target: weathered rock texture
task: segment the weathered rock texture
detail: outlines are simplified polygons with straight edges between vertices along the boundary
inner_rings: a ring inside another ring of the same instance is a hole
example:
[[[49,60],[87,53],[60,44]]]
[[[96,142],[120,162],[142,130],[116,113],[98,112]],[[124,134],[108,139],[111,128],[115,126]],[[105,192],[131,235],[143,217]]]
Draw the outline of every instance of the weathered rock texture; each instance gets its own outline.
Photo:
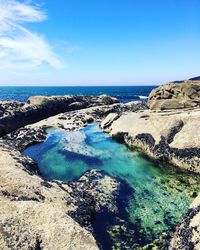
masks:
[[[33,97],[29,99],[27,104],[16,102],[0,102],[0,136],[4,135],[0,141],[0,249],[98,249],[97,243],[92,235],[91,221],[97,212],[106,207],[111,210],[115,209],[115,195],[120,187],[118,182],[96,170],[92,170],[70,185],[59,181],[48,181],[41,178],[36,164],[30,159],[19,153],[31,144],[45,140],[46,136],[45,128],[52,127],[74,130],[81,128],[91,122],[100,121],[108,115],[101,125],[108,132],[119,141],[123,141],[132,148],[139,148],[152,158],[167,161],[181,168],[200,173],[200,136],[198,132],[200,119],[199,98],[199,81],[192,80],[181,83],[170,83],[152,92],[148,103],[150,110],[146,110],[146,104],[141,102],[132,102],[128,104],[119,104],[117,100],[106,96],[94,97],[76,96],[54,97]],[[198,198],[178,229],[172,242],[174,249],[199,249],[199,225],[200,203]]]
[[[89,123],[94,122],[99,122],[109,114],[114,112],[120,115],[125,112],[130,111],[136,112],[139,110],[146,110],[146,103],[138,101],[140,102],[132,102],[125,104],[118,103],[110,105],[107,105],[92,107],[75,111],[71,111],[59,114],[40,121],[36,123],[28,125],[24,127],[18,129],[2,137],[3,141],[13,147],[21,151],[32,144],[41,142],[45,140],[46,136],[45,129],[51,127],[57,128],[61,128],[69,131],[73,130],[77,130],[85,126]]]
[[[69,130],[73,130],[81,128],[91,122],[98,121],[114,110],[119,114],[132,110],[145,109],[146,105],[141,102],[133,102],[135,103],[105,105],[83,109],[76,111],[68,111],[26,126],[11,132],[0,139],[0,241],[0,249],[70,249],[99,249],[95,240],[92,234],[92,222],[96,213],[100,212],[104,208],[113,211],[117,209],[115,205],[115,198],[120,186],[118,182],[110,177],[99,171],[93,170],[84,174],[78,181],[68,184],[58,181],[48,181],[41,178],[36,164],[29,158],[24,156],[20,153],[29,145],[45,140],[46,136],[45,128],[50,127],[63,128]],[[21,110],[21,105],[16,104],[14,108]],[[33,102],[38,106],[38,98]]]
[[[200,82],[198,79],[197,81],[193,80],[186,80],[188,81],[176,82],[171,82],[165,85],[159,87],[153,90],[149,96],[148,103],[149,108],[155,110],[161,110],[178,109],[200,107]]]
[[[106,128],[110,126],[113,122],[114,121],[118,119],[119,117],[120,116],[116,113],[111,113],[102,121],[101,125],[101,128],[105,129]]]
[[[138,148],[140,149],[151,158],[169,162],[183,169],[198,173],[200,173],[200,134],[197,132],[200,125],[200,109],[184,112],[175,112],[171,111],[163,113],[157,112],[153,112],[150,110],[136,113],[128,112],[113,122],[106,130],[114,138],[120,141],[124,141],[130,148]]]
[[[90,107],[95,106],[108,105],[120,102],[115,98],[104,95],[99,96],[71,96],[49,97],[44,97],[40,96],[30,97],[27,102],[27,104],[23,104],[19,102],[13,102],[2,101],[0,104],[0,136],[4,135],[12,131],[24,126],[28,124],[34,123],[54,115],[68,111],[76,110]]]
[[[118,191],[119,185],[116,181],[96,170],[87,173],[76,182],[69,185],[59,181],[46,181],[37,175],[37,167],[32,160],[21,155],[20,152],[7,146],[1,144],[0,147],[0,211],[0,249],[23,249],[75,249],[98,249],[96,242],[91,233],[83,227],[90,228],[91,217],[103,207],[107,206],[111,203],[114,207],[114,194]]]
[[[200,202],[200,194],[193,202],[190,207],[182,222],[177,228],[174,236],[171,242],[171,249],[174,250],[187,250],[191,249],[198,250],[200,249]]]
[[[122,142],[125,142],[130,148],[136,148],[141,150],[150,157],[158,160],[167,161],[180,168],[200,174],[200,133],[198,132],[200,127],[200,83],[199,78],[186,81],[173,82],[157,88],[150,94],[148,102],[149,110],[134,112],[127,112],[121,115],[116,114],[108,115],[102,123],[102,127],[113,137]],[[171,242],[170,249],[177,250],[196,250],[200,249],[200,195],[194,200],[181,224],[177,226],[175,234]]]
[[[126,112],[121,115],[113,113],[108,115],[106,119],[101,124],[102,128],[109,132],[116,139],[125,143],[132,148],[138,148],[152,158],[169,162],[183,169],[193,172],[200,173],[200,133],[198,133],[200,125],[200,81],[189,80],[177,83],[173,82],[160,87],[152,91],[149,97],[148,106],[151,108],[147,110],[141,110],[137,112]]]

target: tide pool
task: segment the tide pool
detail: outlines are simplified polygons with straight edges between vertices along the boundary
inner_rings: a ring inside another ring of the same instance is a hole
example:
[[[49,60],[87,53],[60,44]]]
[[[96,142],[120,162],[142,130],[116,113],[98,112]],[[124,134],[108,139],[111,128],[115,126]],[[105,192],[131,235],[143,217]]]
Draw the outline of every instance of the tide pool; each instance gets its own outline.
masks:
[[[49,180],[60,180],[68,182],[74,181],[87,171],[93,169],[99,169],[123,183],[124,189],[120,192],[117,203],[119,212],[116,214],[109,214],[104,211],[100,214],[96,216],[94,223],[94,230],[97,239],[105,249],[138,249],[159,237],[161,233],[169,231],[180,222],[190,203],[194,192],[199,190],[197,177],[184,173],[180,172],[169,166],[163,166],[146,158],[138,152],[129,150],[126,146],[118,143],[111,138],[105,133],[100,130],[98,124],[91,124],[79,131],[69,132],[62,130],[48,129],[48,137],[45,142],[31,146],[24,151],[24,154],[29,156],[37,162],[42,176]]]

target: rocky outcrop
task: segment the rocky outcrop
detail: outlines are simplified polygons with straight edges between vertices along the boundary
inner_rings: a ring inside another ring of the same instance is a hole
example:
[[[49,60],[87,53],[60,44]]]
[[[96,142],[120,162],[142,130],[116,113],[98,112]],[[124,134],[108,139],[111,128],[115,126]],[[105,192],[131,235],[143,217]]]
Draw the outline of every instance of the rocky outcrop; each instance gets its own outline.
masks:
[[[96,106],[109,105],[120,102],[115,98],[104,95],[100,96],[71,96],[49,97],[41,97],[43,96],[30,97],[27,102],[27,104],[21,105],[23,103],[15,102],[7,108],[8,102],[1,102],[0,107],[1,112],[0,123],[0,136],[4,135],[28,124],[31,124],[54,115],[65,112],[75,110]]]
[[[96,97],[71,96],[61,97],[31,97],[26,104],[16,102],[10,105],[3,103],[0,107],[0,134],[4,135],[0,141],[0,204],[1,208],[0,215],[0,249],[7,249],[56,249],[99,249],[92,233],[92,221],[96,214],[105,207],[111,211],[115,210],[115,196],[120,188],[119,182],[96,170],[89,171],[75,182],[68,184],[58,181],[48,181],[41,178],[36,164],[29,158],[22,156],[21,151],[31,144],[45,140],[46,136],[45,128],[52,127],[74,130],[81,128],[91,122],[100,121],[108,115],[101,125],[111,136],[133,148],[138,148],[144,152],[152,158],[167,161],[179,167],[193,172],[200,173],[200,136],[198,132],[200,117],[199,104],[195,96],[199,94],[198,81],[193,89],[197,92],[190,94],[184,81],[184,96],[180,93],[174,92],[170,98],[163,99],[164,91],[159,90],[149,100],[150,110],[146,110],[146,104],[141,102],[132,102],[128,104],[118,104],[117,100],[106,96]],[[175,249],[187,249],[191,246],[198,249],[199,245],[199,205],[192,205],[182,224],[177,229],[172,244]],[[173,107],[179,107],[183,100],[188,100],[188,109],[182,110]],[[172,110],[159,111],[168,107],[166,99],[171,103]],[[170,86],[174,86],[177,84],[172,82]],[[189,109],[195,104],[196,108]],[[162,105],[158,104],[161,99]],[[151,109],[159,109],[157,111]]]
[[[141,109],[144,110],[146,109],[146,103],[142,102],[132,102],[127,104],[115,103],[117,104],[99,106],[83,109],[76,111],[71,111],[59,114],[40,121],[36,123],[32,124],[26,126],[16,130],[2,137],[3,142],[16,149],[22,151],[27,147],[35,143],[40,143],[46,139],[46,133],[45,129],[51,127],[57,128],[61,128],[70,131],[77,130],[85,126],[89,123],[94,122],[99,122],[109,114],[114,112],[118,115],[121,115],[123,112],[132,111],[136,112]]]
[[[0,248],[3,249],[76,249],[99,249],[93,235],[92,223],[96,214],[105,208],[111,211],[116,210],[116,196],[119,192],[120,186],[117,181],[101,172],[96,170],[92,170],[86,173],[79,179],[75,182],[68,184],[58,181],[47,181],[40,177],[40,173],[36,164],[29,158],[24,156],[20,153],[28,146],[34,143],[42,142],[46,137],[45,127],[51,127],[64,128],[68,130],[78,129],[86,125],[91,122],[97,121],[114,110],[120,114],[129,110],[137,109],[143,103],[135,103],[135,105],[117,104],[107,105],[87,108],[76,111],[71,111],[57,115],[27,126],[15,130],[1,138],[0,143],[0,204],[1,208],[0,215]]]
[[[200,107],[200,81],[198,80],[185,80],[187,81],[177,82],[171,82],[165,85],[159,87],[153,90],[149,96],[148,103],[149,108],[153,110],[161,110],[178,109],[189,108]]]
[[[188,80],[196,81],[200,81],[200,76],[195,77],[191,78]]]
[[[157,88],[153,90],[149,97],[148,104],[149,110],[134,112],[126,112],[116,119],[111,120],[109,116],[102,122],[102,126],[111,136],[120,141],[125,143],[131,148],[135,148],[140,150],[150,157],[163,162],[168,162],[178,167],[191,172],[200,173],[200,136],[198,132],[200,125],[200,82],[198,78],[185,81],[173,82]],[[181,224],[177,226],[175,233],[171,241],[170,250],[179,250],[200,249],[200,194],[193,202],[185,216]],[[144,249],[151,249],[152,243]],[[165,249],[165,246],[160,246],[159,249]],[[112,114],[112,117],[117,117],[117,115]],[[103,126],[109,121],[108,126]]]
[[[110,114],[102,121],[101,126],[104,129],[113,137],[119,141],[124,142],[131,148],[138,148],[153,159],[155,159],[169,162],[183,169],[193,172],[200,173],[200,136],[197,132],[200,125],[200,81],[196,80],[190,80],[177,83],[173,82],[157,88],[152,91],[149,97],[148,106],[151,108],[147,110],[139,110],[136,112],[132,112],[128,111],[120,114],[114,112]]]
[[[176,112],[171,111],[163,113],[157,112],[153,112],[149,110],[138,112],[139,113],[127,112],[107,127],[106,130],[112,137],[125,142],[130,148],[137,148],[141,150],[151,158],[169,162],[183,169],[193,172],[200,173],[200,134],[195,132],[198,131],[200,119],[200,110],[195,110],[186,112],[182,111]]]
[[[32,160],[24,156],[17,150],[5,145],[5,143],[0,145],[0,203],[0,223],[1,227],[0,234],[0,248],[3,249],[67,249],[99,249],[95,240],[91,233],[84,228],[91,228],[90,223],[95,214],[105,206],[109,206],[113,207],[115,202],[115,194],[118,192],[119,186],[118,182],[96,170],[92,170],[84,175],[76,182],[69,185],[60,181],[48,181],[43,179],[39,176],[37,167]]]

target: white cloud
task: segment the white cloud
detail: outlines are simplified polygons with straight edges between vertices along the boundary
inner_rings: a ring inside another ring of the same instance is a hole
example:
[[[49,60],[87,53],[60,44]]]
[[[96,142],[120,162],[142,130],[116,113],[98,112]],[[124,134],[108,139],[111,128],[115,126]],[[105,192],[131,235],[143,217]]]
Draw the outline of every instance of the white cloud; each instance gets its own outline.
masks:
[[[45,40],[43,36],[33,32],[24,27],[24,23],[35,22],[40,22],[46,20],[46,14],[38,7],[31,4],[30,1],[22,2],[24,3],[14,0],[0,0],[0,67],[10,69],[27,69],[31,68],[47,63],[53,67],[58,68],[62,67],[63,65],[57,55],[53,51],[51,47]]]

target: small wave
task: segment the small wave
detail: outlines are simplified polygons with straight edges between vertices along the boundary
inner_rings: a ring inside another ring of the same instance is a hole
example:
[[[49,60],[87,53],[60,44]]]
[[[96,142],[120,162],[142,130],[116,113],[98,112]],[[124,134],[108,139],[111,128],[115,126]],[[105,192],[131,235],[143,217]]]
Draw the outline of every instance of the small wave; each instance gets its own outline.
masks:
[[[140,99],[148,99],[148,96],[139,96]]]
[[[138,95],[114,95],[114,97],[121,99],[148,99],[148,96],[144,96],[140,95],[142,96]]]

